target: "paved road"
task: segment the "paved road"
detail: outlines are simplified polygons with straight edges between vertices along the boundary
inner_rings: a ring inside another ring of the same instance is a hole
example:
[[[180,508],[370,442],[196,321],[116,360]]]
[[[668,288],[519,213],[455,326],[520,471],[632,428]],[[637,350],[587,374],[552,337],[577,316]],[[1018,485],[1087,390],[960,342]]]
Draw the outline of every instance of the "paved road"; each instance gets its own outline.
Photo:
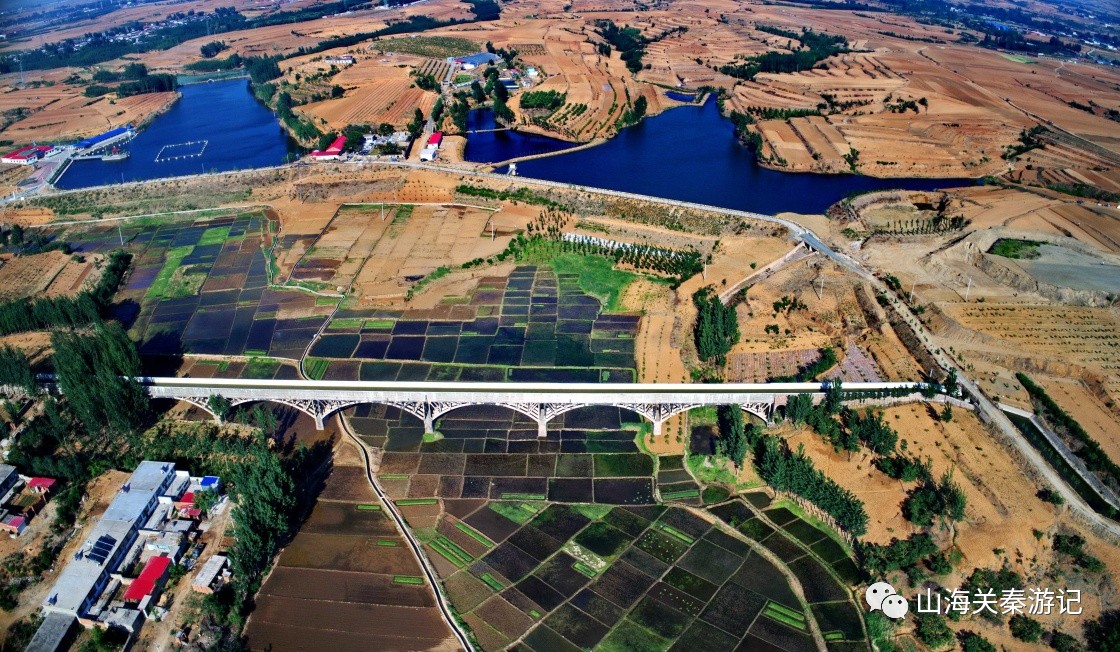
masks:
[[[393,502],[380,485],[372,467],[369,452],[365,445],[350,428],[346,419],[339,414],[338,419],[342,429],[354,443],[362,454],[365,472],[367,479],[384,508],[389,514],[419,562],[422,571],[436,597],[436,601],[442,617],[463,648],[468,652],[474,649],[467,635],[461,630],[441,589],[438,577],[429,562],[426,555]]]

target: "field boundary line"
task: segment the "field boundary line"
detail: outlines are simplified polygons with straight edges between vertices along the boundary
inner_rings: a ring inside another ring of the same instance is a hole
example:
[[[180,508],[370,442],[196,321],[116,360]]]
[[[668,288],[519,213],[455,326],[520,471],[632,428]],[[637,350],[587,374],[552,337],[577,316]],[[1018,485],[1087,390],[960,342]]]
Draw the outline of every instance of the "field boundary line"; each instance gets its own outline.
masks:
[[[272,208],[269,204],[259,204],[239,205],[197,209],[191,209],[112,217],[98,218],[93,218],[85,220],[53,221],[42,224],[31,225],[27,228],[48,228],[52,227],[124,221],[142,218],[183,215],[205,212],[242,210],[256,208]]]
[[[475,652],[469,637],[461,630],[441,589],[438,579],[421,547],[408,529],[394,504],[389,499],[380,486],[371,468],[369,452],[366,446],[351,429],[344,416],[339,412],[337,416],[342,430],[358,448],[362,455],[366,477],[382,504],[383,511],[387,511],[418,560],[421,569],[431,586],[441,615],[455,637],[467,652]]]

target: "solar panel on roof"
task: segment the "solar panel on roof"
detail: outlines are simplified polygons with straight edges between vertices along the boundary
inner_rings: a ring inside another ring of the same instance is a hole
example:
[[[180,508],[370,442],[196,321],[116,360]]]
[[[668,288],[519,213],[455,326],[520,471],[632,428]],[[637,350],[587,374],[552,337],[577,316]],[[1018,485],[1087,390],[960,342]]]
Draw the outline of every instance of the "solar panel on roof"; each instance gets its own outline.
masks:
[[[116,540],[111,536],[106,534],[98,538],[87,557],[98,564],[103,564],[111,553]]]

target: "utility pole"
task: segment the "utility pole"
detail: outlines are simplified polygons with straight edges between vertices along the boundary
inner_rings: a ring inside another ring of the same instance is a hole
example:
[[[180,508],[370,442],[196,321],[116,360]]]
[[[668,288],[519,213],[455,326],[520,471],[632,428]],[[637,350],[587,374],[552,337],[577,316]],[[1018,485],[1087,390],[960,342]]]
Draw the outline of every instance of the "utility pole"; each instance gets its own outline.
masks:
[[[916,276],[912,283],[912,287],[910,292],[909,295],[909,302],[913,304],[913,295],[916,288]]]
[[[118,233],[120,240],[120,241],[122,248],[124,245],[123,234],[120,223],[118,221]]]
[[[972,277],[970,275],[968,282],[965,295],[964,300],[967,304],[971,286],[972,281]]]

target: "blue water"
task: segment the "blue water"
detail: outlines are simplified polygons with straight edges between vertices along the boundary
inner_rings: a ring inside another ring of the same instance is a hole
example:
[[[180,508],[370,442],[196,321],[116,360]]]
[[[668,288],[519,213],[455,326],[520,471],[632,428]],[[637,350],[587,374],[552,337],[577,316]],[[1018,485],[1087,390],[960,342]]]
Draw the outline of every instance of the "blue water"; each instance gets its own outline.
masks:
[[[208,172],[262,167],[283,163],[296,153],[294,144],[281,128],[275,115],[252,97],[246,78],[180,87],[182,97],[170,110],[157,118],[124,147],[131,157],[123,161],[109,162],[97,160],[74,161],[55,185],[65,189]],[[175,153],[192,154],[201,151],[201,156],[155,162],[163,149],[165,159]],[[175,147],[189,141],[207,141],[204,150],[201,143]]]
[[[822,213],[832,204],[852,193],[884,189],[929,190],[975,184],[972,179],[880,179],[859,175],[829,175],[784,172],[766,169],[758,164],[753,153],[737,143],[731,122],[720,115],[715,101],[709,99],[704,105],[675,108],[626,129],[605,144],[575,152],[518,163],[518,174],[523,176],[604,188],[769,214],[781,212]],[[469,144],[466,159],[473,161],[488,160],[472,158]],[[492,134],[476,134],[470,140]],[[511,152],[508,158],[526,153]]]
[[[468,133],[464,156],[467,161],[493,163],[529,155],[549,153],[571,148],[574,144],[549,137],[512,131],[499,131],[482,133]],[[467,131],[490,130],[497,127],[492,110],[487,109],[471,110],[467,116]]]
[[[664,94],[670,99],[681,102],[692,102],[696,100],[696,96],[692,94],[681,93],[672,91],[668,91]]]

